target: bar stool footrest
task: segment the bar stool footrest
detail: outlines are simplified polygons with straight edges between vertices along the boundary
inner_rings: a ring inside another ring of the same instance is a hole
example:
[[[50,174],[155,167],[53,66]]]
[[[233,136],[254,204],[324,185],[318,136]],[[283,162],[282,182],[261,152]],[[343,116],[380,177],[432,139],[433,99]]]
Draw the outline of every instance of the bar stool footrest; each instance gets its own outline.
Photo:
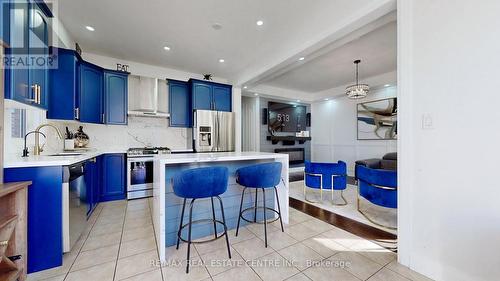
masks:
[[[208,239],[200,241],[189,241],[183,238],[181,234],[182,230],[190,224],[188,223],[187,223],[182,226],[178,232],[178,236],[180,240],[186,243],[199,244],[201,244],[211,242],[217,240],[222,237],[223,237],[227,234],[226,230],[221,234],[220,235],[218,234],[217,238]],[[209,222],[213,223],[214,222],[220,225],[221,225],[226,229],[225,224],[222,221],[210,219],[199,219],[201,220],[196,220],[191,222],[192,226],[194,224],[199,224],[205,222]]]
[[[263,209],[265,208],[261,206],[257,206],[259,207],[250,207],[245,209],[241,211],[240,215],[241,219],[245,220],[246,222],[253,223],[264,224],[264,221],[258,221],[254,222],[253,220],[249,220],[244,217],[243,214],[247,211],[253,211],[256,209]],[[271,211],[272,211],[278,215],[276,218],[269,220],[266,221],[267,224],[276,221],[280,218],[280,215],[278,211],[269,207],[266,207],[265,209]]]

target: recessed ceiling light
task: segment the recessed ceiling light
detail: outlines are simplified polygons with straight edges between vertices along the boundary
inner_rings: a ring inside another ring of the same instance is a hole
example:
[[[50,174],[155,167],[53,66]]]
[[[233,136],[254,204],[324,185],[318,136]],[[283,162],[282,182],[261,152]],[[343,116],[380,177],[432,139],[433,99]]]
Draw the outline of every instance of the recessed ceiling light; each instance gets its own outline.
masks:
[[[328,98],[323,99],[326,101],[327,101],[330,99]]]
[[[302,61],[306,58],[305,57],[301,57],[297,60]]]
[[[389,87],[391,85],[389,84],[385,84],[384,87]]]
[[[301,100],[297,100],[297,102],[301,102]]]
[[[221,63],[224,63],[226,61],[223,59],[219,59],[220,64]]]
[[[245,86],[244,85],[243,89],[247,89],[249,87]]]
[[[171,50],[171,48],[167,46],[164,46],[164,50],[169,51]]]
[[[214,30],[218,30],[222,29],[222,25],[219,23],[214,23],[213,22],[212,27]]]
[[[85,26],[86,29],[90,31],[95,31],[95,28],[91,26]]]
[[[259,94],[258,93],[254,93],[254,96],[258,96]]]
[[[259,20],[256,22],[257,26],[261,26],[265,23],[261,20]]]

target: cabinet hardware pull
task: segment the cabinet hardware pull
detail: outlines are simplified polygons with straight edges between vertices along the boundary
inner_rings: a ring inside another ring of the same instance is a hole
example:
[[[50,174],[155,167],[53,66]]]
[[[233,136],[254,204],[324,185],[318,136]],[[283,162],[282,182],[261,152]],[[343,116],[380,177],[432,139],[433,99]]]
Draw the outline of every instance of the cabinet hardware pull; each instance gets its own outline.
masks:
[[[32,91],[31,92],[31,97],[33,98],[28,99],[28,101],[36,103],[36,84],[35,84],[31,86]]]
[[[74,109],[75,113],[75,119],[78,120],[79,118],[79,108],[76,108]]]
[[[37,93],[37,103],[40,104],[41,104],[41,86],[37,84],[36,83]]]

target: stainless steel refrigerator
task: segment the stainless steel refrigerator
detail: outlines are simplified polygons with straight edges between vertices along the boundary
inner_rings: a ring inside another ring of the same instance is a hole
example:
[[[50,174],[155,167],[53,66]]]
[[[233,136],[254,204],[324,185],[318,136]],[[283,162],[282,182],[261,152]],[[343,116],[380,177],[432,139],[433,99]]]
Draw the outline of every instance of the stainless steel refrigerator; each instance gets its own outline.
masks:
[[[194,110],[193,145],[195,152],[226,152],[235,151],[235,120],[234,113],[228,112],[204,110]]]

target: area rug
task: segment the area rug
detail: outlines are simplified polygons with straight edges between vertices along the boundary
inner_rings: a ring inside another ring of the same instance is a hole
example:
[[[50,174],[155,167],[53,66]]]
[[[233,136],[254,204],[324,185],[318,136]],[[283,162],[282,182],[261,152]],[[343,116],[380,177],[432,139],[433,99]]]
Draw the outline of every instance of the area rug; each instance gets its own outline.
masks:
[[[289,182],[290,188],[289,196],[298,200],[311,204],[315,206],[360,222],[386,231],[397,235],[397,231],[386,227],[382,227],[372,223],[357,211],[357,187],[354,185],[348,184],[346,190],[343,192],[348,204],[344,206],[336,206],[332,204],[330,191],[323,191],[323,203],[312,203],[305,201],[303,191],[304,181]],[[361,208],[370,218],[380,224],[387,225],[393,227],[397,227],[397,209],[384,208],[373,204],[363,198],[360,199]],[[308,200],[319,201],[320,197],[320,190],[308,189]],[[334,196],[334,201],[341,204],[340,191],[335,191]]]

